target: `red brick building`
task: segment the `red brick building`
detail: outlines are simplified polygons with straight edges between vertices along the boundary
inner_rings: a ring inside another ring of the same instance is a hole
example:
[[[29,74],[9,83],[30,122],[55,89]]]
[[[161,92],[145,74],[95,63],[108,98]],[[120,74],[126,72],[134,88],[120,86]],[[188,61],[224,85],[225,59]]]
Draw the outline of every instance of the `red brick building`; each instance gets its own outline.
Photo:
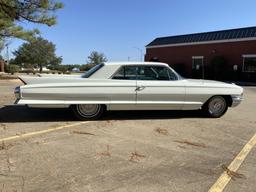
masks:
[[[146,46],[146,50],[145,61],[156,61],[168,63],[172,67],[182,75],[191,78],[199,78],[223,80],[256,82],[256,27],[251,27],[247,28],[244,28],[211,32],[174,36],[157,38]]]

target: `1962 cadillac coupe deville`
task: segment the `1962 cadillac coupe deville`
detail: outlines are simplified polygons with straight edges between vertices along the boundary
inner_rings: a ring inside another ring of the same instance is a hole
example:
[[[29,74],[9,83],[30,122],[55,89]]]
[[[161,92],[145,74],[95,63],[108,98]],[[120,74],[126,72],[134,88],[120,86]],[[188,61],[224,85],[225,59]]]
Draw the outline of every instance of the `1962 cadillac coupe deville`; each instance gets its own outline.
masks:
[[[220,117],[226,112],[228,107],[236,107],[243,99],[243,88],[236,85],[215,81],[187,79],[183,78],[166,64],[153,62],[127,62],[123,63],[106,63],[97,65],[82,75],[80,76],[63,76],[59,75],[55,76],[29,77],[19,77],[25,85],[15,88],[15,94],[17,99],[15,104],[31,107],[54,108],[71,108],[76,116],[81,120],[98,119],[105,110],[196,110],[201,109],[210,117],[216,118]]]

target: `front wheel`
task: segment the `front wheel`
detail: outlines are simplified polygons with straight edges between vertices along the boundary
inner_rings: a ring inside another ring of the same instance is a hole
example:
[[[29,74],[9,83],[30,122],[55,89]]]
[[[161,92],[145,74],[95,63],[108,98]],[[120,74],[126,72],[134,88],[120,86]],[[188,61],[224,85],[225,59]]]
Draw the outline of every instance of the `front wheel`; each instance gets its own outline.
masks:
[[[224,97],[220,96],[215,96],[211,98],[207,101],[207,103],[203,106],[203,110],[208,117],[217,118],[218,118],[224,115],[226,112],[228,108],[227,103]]]
[[[100,118],[100,117],[103,113],[105,109],[103,105],[97,104],[79,104],[75,105],[72,105],[71,107],[76,117],[80,120],[95,120]]]

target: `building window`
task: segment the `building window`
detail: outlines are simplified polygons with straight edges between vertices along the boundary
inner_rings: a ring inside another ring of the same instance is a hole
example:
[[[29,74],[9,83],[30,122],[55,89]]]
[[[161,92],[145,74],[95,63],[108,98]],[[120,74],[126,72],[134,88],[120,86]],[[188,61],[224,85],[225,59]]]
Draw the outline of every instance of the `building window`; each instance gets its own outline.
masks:
[[[202,56],[193,56],[192,59],[192,70],[198,70],[202,69],[203,65],[203,63],[204,57]]]
[[[243,55],[243,72],[256,72],[256,55]]]

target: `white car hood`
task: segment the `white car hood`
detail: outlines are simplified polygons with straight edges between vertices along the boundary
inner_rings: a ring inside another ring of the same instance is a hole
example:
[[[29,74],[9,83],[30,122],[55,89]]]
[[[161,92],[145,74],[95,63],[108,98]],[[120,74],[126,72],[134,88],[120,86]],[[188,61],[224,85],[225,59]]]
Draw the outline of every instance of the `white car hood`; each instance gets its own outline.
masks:
[[[233,88],[237,88],[240,86],[238,86],[233,83],[227,83],[219,81],[210,80],[198,79],[185,79],[185,85],[188,86],[198,86],[202,87],[200,86],[209,87],[226,87]]]

